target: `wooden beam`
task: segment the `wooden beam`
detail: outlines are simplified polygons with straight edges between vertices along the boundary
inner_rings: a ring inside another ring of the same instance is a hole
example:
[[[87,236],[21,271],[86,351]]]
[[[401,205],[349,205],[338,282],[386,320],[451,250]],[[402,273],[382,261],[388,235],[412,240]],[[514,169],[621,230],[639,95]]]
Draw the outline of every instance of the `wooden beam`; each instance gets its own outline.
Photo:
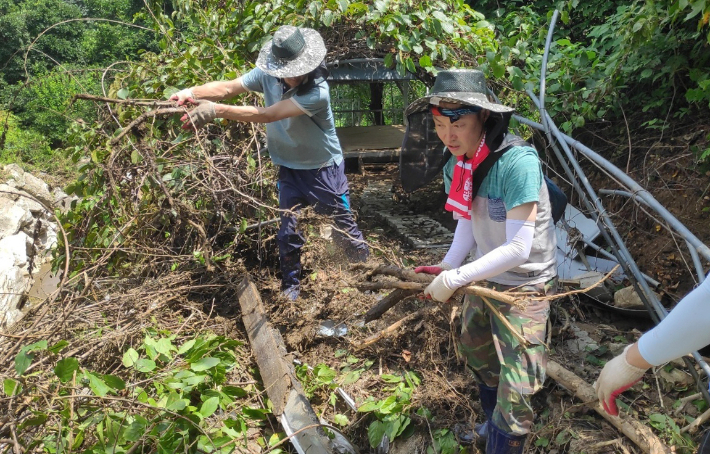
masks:
[[[321,453],[330,454],[334,453],[332,443],[320,426],[320,422],[296,377],[293,365],[286,357],[287,351],[279,331],[271,326],[256,287],[247,275],[237,287],[237,294],[242,311],[242,317],[266,392],[273,405],[273,414],[278,417],[296,450],[300,453]]]

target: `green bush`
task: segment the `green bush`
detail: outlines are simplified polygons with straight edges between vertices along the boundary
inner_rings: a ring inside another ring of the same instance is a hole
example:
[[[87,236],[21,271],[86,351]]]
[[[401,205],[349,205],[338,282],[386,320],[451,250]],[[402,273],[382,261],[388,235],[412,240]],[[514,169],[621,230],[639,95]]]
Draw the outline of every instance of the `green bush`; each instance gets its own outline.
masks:
[[[53,154],[51,149],[48,143],[42,135],[34,130],[22,128],[17,117],[6,112],[0,111],[0,137],[4,137],[4,144],[0,139],[0,145],[5,145],[0,148],[0,164],[19,163],[25,163],[40,167],[48,166]]]

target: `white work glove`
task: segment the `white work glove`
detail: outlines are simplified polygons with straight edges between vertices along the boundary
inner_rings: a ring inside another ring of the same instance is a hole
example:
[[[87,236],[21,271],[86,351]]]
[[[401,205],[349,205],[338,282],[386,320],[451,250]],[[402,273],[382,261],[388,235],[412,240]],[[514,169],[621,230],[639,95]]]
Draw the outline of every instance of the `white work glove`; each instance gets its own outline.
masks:
[[[603,407],[607,413],[614,416],[618,415],[618,409],[616,403],[617,396],[632,386],[642,378],[646,370],[629,364],[626,358],[626,354],[631,345],[628,345],[620,355],[607,362],[593,386]]]
[[[176,101],[177,105],[180,106],[184,105],[189,99],[195,100],[196,99],[191,89],[190,88],[184,89],[177,92],[172,95],[169,99],[171,101]]]
[[[214,120],[216,117],[215,103],[207,100],[196,100],[190,99],[190,102],[198,106],[188,112],[180,118],[183,122],[182,129],[188,129],[192,127],[197,129]]]
[[[453,269],[450,264],[443,262],[439,262],[441,263],[431,266],[420,266],[415,268],[414,271],[416,273],[428,274],[433,275],[439,275],[443,271]]]
[[[444,279],[446,274],[449,271],[444,271],[439,274],[424,290],[425,296],[430,297],[435,300],[440,302],[444,302],[448,301],[453,294],[457,288],[449,288],[446,284]]]

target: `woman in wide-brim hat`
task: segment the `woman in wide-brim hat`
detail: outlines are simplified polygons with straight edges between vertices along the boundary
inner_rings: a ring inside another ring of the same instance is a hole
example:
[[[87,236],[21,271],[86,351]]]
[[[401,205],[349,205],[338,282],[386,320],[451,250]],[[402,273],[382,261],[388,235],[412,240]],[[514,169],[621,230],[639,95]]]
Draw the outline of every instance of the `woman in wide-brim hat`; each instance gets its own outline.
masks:
[[[324,62],[326,47],[320,34],[313,29],[284,25],[275,32],[273,39],[264,44],[256,62],[256,68],[232,81],[217,81],[179,91],[170,97],[180,106],[187,102],[198,105],[182,117],[184,128],[200,128],[218,117],[236,121],[266,123],[268,153],[274,163],[280,166],[278,183],[281,220],[278,238],[283,295],[292,300],[298,297],[301,287],[301,266],[300,255],[305,239],[298,229],[295,211],[312,204],[317,212],[332,215],[338,228],[333,239],[345,249],[347,257],[354,261],[365,261],[369,255],[369,250],[351,212],[348,183],[344,171],[344,162],[330,105],[329,87],[326,81],[327,71]],[[226,105],[213,102],[231,98],[248,91],[261,92],[264,96],[264,107]]]
[[[441,144],[453,155],[453,168],[446,207],[458,221],[453,242],[442,262],[436,265],[419,267],[414,271],[438,275],[423,293],[440,302],[447,301],[458,288],[477,281],[487,281],[489,286],[501,290],[512,288],[538,296],[550,295],[556,284],[556,242],[551,215],[551,206],[538,155],[534,148],[507,131],[509,119],[514,109],[489,101],[484,74],[479,70],[461,69],[439,72],[430,93],[412,103],[406,110],[409,123],[405,142],[426,142],[432,128]],[[525,310],[494,300],[488,300],[508,322],[507,326],[492,313],[479,296],[466,296],[462,313],[462,329],[459,348],[479,384],[479,397],[488,421],[475,427],[479,438],[487,440],[486,453],[522,453],[533,422],[530,396],[543,386],[546,357],[544,342],[550,301],[543,299],[529,299]],[[469,252],[473,252],[473,261],[463,264]],[[518,332],[524,336],[526,343],[517,338]],[[517,333],[511,333],[508,326],[514,327]]]

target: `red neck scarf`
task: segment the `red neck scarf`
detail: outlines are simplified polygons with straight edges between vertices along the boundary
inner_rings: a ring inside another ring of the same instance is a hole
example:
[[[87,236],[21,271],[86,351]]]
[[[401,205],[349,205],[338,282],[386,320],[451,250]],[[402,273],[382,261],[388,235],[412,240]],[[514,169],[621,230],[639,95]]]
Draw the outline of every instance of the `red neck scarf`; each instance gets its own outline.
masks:
[[[471,219],[470,212],[473,198],[477,195],[472,194],[472,177],[473,173],[476,169],[485,159],[489,155],[490,151],[485,142],[485,132],[481,139],[479,146],[472,159],[467,162],[465,155],[457,157],[457,161],[455,166],[451,185],[445,209],[462,215],[466,219]]]

